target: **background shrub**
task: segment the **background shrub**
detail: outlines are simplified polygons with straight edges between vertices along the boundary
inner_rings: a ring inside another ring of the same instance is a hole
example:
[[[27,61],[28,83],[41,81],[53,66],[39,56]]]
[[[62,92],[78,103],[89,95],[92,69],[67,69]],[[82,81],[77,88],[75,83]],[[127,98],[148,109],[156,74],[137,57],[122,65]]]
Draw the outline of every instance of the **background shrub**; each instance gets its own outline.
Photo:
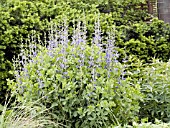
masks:
[[[162,21],[155,19],[153,19],[152,23],[149,24],[142,22],[134,24],[131,26],[123,26],[117,27],[116,42],[118,47],[122,48],[126,47],[126,51],[127,55],[133,55],[137,56],[140,60],[143,60],[148,63],[149,62],[151,62],[152,58],[158,58],[166,62],[168,61],[170,52],[169,47],[169,38],[170,40],[169,34],[170,26]]]

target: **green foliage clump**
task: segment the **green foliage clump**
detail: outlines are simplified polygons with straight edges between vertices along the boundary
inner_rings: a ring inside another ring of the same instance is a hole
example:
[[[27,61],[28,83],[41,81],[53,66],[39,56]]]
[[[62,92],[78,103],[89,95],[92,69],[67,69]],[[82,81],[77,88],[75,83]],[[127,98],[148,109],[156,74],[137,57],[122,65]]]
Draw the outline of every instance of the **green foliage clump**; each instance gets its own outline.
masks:
[[[169,46],[170,36],[170,26],[162,21],[155,19],[151,22],[153,23],[148,24],[143,22],[135,24],[134,24],[131,26],[121,26],[117,28],[117,40],[117,46],[124,49],[125,46],[126,50],[126,53],[129,55],[133,55],[137,56],[140,60],[144,60],[146,62],[151,62],[152,58],[158,58],[166,62],[168,61],[170,52]]]
[[[170,63],[169,61],[165,63],[165,62],[154,60],[153,63],[150,64],[140,71],[140,74],[142,74],[141,83],[141,90],[144,95],[145,93],[144,101],[139,105],[141,106],[140,115],[141,118],[147,117],[150,121],[153,121],[154,118],[156,118],[165,122],[169,122],[170,120],[170,92],[170,79],[169,81],[170,73],[169,74],[170,67]]]

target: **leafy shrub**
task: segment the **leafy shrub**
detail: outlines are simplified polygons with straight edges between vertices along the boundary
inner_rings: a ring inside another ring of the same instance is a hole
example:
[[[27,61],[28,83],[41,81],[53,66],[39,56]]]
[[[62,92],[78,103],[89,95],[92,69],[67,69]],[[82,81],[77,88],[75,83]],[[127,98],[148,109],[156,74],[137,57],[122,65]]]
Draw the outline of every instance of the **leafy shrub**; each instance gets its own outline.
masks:
[[[43,105],[51,109],[53,114],[53,118],[62,123],[70,127],[102,127],[120,123],[124,124],[136,120],[139,108],[139,101],[142,97],[139,85],[131,82],[132,81],[129,77],[125,78],[125,64],[121,64],[117,59],[118,57],[118,53],[114,44],[114,37],[113,28],[110,28],[108,34],[107,43],[104,47],[101,43],[102,40],[100,26],[99,22],[95,22],[95,28],[94,37],[92,40],[91,45],[87,45],[86,34],[86,25],[80,26],[80,22],[79,22],[73,32],[72,40],[68,40],[68,28],[65,22],[61,29],[57,29],[56,33],[52,33],[48,47],[39,47],[39,50],[37,51],[38,46],[32,44],[29,51],[25,53],[21,53],[21,61],[14,62],[16,81],[9,81],[8,84],[15,94],[18,101],[28,103],[36,100],[43,95],[53,91],[46,99],[41,101]],[[20,68],[16,66],[20,64]]]
[[[155,60],[152,63],[144,68],[144,69],[140,71],[140,74],[142,74],[141,83],[142,93],[146,94],[143,102],[141,102],[141,107],[140,114],[141,118],[146,117],[148,117],[149,121],[153,121],[152,119],[156,118],[165,122],[169,122],[170,120],[170,92],[170,79],[169,81],[170,74],[169,72],[170,68],[170,64],[169,60],[167,63],[161,61]]]
[[[143,0],[136,0],[138,1],[128,0],[124,1],[118,0],[110,0],[108,1],[101,1],[99,2],[97,7],[101,13],[111,13],[113,17],[112,18],[112,19],[117,26],[128,25],[133,25],[135,23],[139,23],[141,21],[148,21],[153,18],[152,17],[150,14],[148,14],[147,10],[137,9],[135,8],[138,7],[139,7],[141,3],[145,3],[147,1]]]
[[[117,27],[116,42],[117,46],[124,49],[125,46],[127,55],[136,55],[140,60],[144,60],[146,62],[151,62],[152,58],[158,58],[161,60],[166,61],[164,62],[168,61],[170,52],[169,46],[170,34],[170,26],[162,21],[155,19],[151,22],[153,23],[148,24],[143,22],[134,24],[131,26],[123,26]]]

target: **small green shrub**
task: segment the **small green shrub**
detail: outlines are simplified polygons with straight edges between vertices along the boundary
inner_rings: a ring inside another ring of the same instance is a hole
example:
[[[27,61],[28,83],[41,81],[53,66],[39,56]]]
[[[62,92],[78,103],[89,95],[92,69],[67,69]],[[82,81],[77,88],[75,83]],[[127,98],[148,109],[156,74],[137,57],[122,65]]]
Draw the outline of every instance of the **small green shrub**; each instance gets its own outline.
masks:
[[[170,120],[170,79],[169,81],[170,73],[169,74],[170,66],[170,61],[167,62],[167,63],[156,60],[154,60],[153,63],[150,64],[140,71],[140,74],[142,74],[141,81],[141,86],[142,90],[141,90],[145,95],[144,101],[140,103],[141,108],[140,113],[141,118],[146,117],[150,118],[149,119],[149,121],[153,121],[152,119],[156,118],[165,122],[169,122]]]

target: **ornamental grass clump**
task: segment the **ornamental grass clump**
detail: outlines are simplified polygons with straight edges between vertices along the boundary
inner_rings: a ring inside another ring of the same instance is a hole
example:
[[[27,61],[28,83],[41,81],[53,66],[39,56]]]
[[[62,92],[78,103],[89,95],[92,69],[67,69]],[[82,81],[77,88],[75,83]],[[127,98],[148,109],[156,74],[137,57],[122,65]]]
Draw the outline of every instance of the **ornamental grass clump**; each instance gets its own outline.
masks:
[[[4,106],[0,106],[0,113],[1,111],[0,118],[0,128],[44,128],[57,127],[62,126],[61,124],[53,122],[51,119],[50,113],[49,109],[48,109],[44,106],[39,104],[39,98],[38,100],[34,102],[30,102],[29,104],[25,104],[24,102],[20,103],[14,102],[11,104],[11,99],[7,100],[7,98]],[[43,96],[42,99],[44,98]]]
[[[136,120],[139,108],[138,101],[141,97],[140,89],[139,85],[134,85],[129,77],[124,78],[125,65],[120,63],[118,60],[118,53],[114,44],[114,26],[108,30],[108,38],[104,39],[101,37],[102,33],[100,27],[99,18],[95,24],[94,38],[91,42],[87,42],[86,37],[87,32],[86,29],[86,23],[84,20],[81,25],[79,20],[73,29],[73,34],[69,35],[67,22],[65,20],[60,26],[54,25],[57,30],[52,30],[52,35],[49,39],[47,47],[34,44],[38,49],[36,55],[24,62],[21,70],[15,72],[16,76],[16,81],[8,81],[9,84],[18,101],[28,103],[37,100],[51,91],[53,92],[40,102],[51,110],[53,120],[70,127],[75,127],[82,128],[111,126],[111,124],[128,123]],[[17,62],[20,63],[20,62],[17,58]],[[73,38],[68,38],[70,36]]]

